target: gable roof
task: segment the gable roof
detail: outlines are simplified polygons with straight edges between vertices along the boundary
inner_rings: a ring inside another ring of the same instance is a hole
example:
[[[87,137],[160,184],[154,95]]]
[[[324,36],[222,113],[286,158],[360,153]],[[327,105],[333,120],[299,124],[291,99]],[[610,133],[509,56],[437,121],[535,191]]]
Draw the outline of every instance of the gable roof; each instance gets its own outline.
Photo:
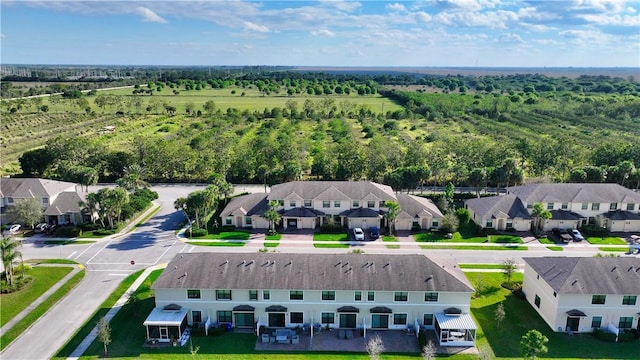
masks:
[[[511,187],[507,188],[508,194],[513,194],[519,197],[526,203],[568,202],[575,203],[609,203],[613,202],[622,203],[640,203],[640,194],[614,183],[542,183]]]
[[[220,214],[220,218],[236,215],[250,216],[255,215],[262,215],[268,208],[267,194],[261,193],[255,193],[240,196],[233,198]]]
[[[396,200],[396,196],[390,186],[380,184],[368,181],[293,181],[272,186],[267,200],[281,200],[287,197],[290,193],[295,193],[304,199],[333,200],[351,199],[356,200],[363,199],[370,194],[382,200]]]
[[[531,218],[526,208],[520,199],[514,195],[506,194],[508,195],[502,195],[478,198],[465,200],[465,205],[482,218],[496,218],[501,217],[531,219]]]
[[[82,209],[79,204],[80,202],[85,200],[84,197],[84,193],[80,194],[73,192],[63,192],[58,195],[53,203],[44,211],[44,215],[55,215],[53,216],[61,215],[69,213],[79,213]]]
[[[400,209],[398,216],[399,218],[406,217],[414,218],[419,217],[430,216],[433,218],[442,218],[443,215],[436,205],[429,199],[412,195],[400,193],[396,195]]]
[[[611,211],[601,214],[601,216],[612,220],[640,220],[640,214],[637,214],[629,211],[621,210],[614,210],[616,211]]]
[[[435,261],[422,255],[341,254],[295,254],[273,253],[184,253],[176,256],[153,285],[154,289],[164,288],[197,289],[283,289],[306,290],[350,290],[355,289],[393,291],[422,291],[473,292],[473,288],[458,266],[446,261]]]
[[[629,257],[605,257],[601,258],[589,257],[543,257],[539,258],[523,258],[523,260],[559,294],[640,294],[640,259]]]
[[[66,191],[76,191],[76,184],[68,182],[47,179],[33,178],[0,178],[0,196],[4,197],[23,198],[34,198],[50,197]]]
[[[559,210],[555,209],[557,210],[550,210],[551,215],[551,219],[555,220],[559,220],[576,221],[582,219],[582,216],[574,212],[566,210]]]

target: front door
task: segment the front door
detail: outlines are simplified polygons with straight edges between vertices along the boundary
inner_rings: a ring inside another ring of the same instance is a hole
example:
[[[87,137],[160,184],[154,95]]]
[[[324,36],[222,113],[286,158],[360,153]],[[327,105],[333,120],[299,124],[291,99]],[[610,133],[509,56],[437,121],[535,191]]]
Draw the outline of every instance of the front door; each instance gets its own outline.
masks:
[[[194,323],[198,323],[202,322],[202,315],[201,311],[194,310],[193,312],[192,310],[192,322]]]
[[[160,332],[160,339],[168,339],[168,328],[166,327],[161,327],[159,328]]]
[[[356,314],[340,314],[340,318],[339,327],[342,328],[350,328],[355,329],[356,327]]]
[[[578,317],[568,317],[567,319],[566,326],[565,330],[568,331],[570,330],[571,331],[577,332],[579,327],[580,318]]]
[[[277,328],[281,328],[285,327],[285,313],[269,313],[269,327]]]
[[[372,328],[384,329],[388,328],[389,319],[389,315],[387,314],[372,314]]]
[[[241,328],[253,328],[254,324],[254,313],[235,313],[235,323],[236,327]]]

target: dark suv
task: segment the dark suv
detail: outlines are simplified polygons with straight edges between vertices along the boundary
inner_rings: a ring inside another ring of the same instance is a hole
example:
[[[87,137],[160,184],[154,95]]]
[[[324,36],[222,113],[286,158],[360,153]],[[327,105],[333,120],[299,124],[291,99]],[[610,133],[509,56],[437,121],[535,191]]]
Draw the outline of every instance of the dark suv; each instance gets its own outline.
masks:
[[[573,238],[566,229],[563,229],[555,228],[553,229],[552,230],[553,234],[561,241],[564,243],[568,243],[572,241],[574,239]]]

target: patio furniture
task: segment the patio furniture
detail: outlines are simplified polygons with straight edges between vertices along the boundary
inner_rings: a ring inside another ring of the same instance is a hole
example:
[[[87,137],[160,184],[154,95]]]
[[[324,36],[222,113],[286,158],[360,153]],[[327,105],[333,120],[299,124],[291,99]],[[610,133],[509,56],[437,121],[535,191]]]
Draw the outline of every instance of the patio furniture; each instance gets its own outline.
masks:
[[[263,343],[267,343],[270,342],[270,335],[266,333],[263,333],[262,336],[262,341]]]
[[[293,344],[298,344],[299,342],[299,336],[297,335],[293,335],[291,338],[292,345]]]
[[[346,337],[346,333],[344,329],[340,329],[339,332],[338,338],[341,339],[345,339]]]
[[[288,329],[277,329],[276,332],[276,342],[281,343],[289,343],[290,330]]]
[[[353,339],[353,331],[351,330],[346,330],[346,339],[349,340]]]

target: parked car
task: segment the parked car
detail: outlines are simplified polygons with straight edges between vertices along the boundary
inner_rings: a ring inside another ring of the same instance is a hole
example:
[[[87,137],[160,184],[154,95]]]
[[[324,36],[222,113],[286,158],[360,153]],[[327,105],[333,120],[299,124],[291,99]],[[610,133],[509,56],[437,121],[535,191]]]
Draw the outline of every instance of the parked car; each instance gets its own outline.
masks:
[[[380,236],[380,232],[378,227],[377,227],[374,226],[369,229],[370,231],[370,235],[372,240],[378,239]]]
[[[9,227],[9,230],[10,234],[15,234],[20,230],[21,226],[20,224],[14,224]]]
[[[553,228],[555,229],[552,229],[553,234],[557,237],[558,240],[564,243],[568,243],[572,241],[573,239],[569,232],[565,229]]]
[[[583,240],[585,239],[581,233],[576,229],[572,229],[571,232],[571,234],[574,240],[578,242]]]
[[[355,240],[359,241],[363,241],[365,240],[365,236],[363,230],[360,228],[354,228],[353,231]]]
[[[34,229],[37,232],[47,232],[45,231],[49,228],[49,224],[45,223],[40,223],[36,225]]]

